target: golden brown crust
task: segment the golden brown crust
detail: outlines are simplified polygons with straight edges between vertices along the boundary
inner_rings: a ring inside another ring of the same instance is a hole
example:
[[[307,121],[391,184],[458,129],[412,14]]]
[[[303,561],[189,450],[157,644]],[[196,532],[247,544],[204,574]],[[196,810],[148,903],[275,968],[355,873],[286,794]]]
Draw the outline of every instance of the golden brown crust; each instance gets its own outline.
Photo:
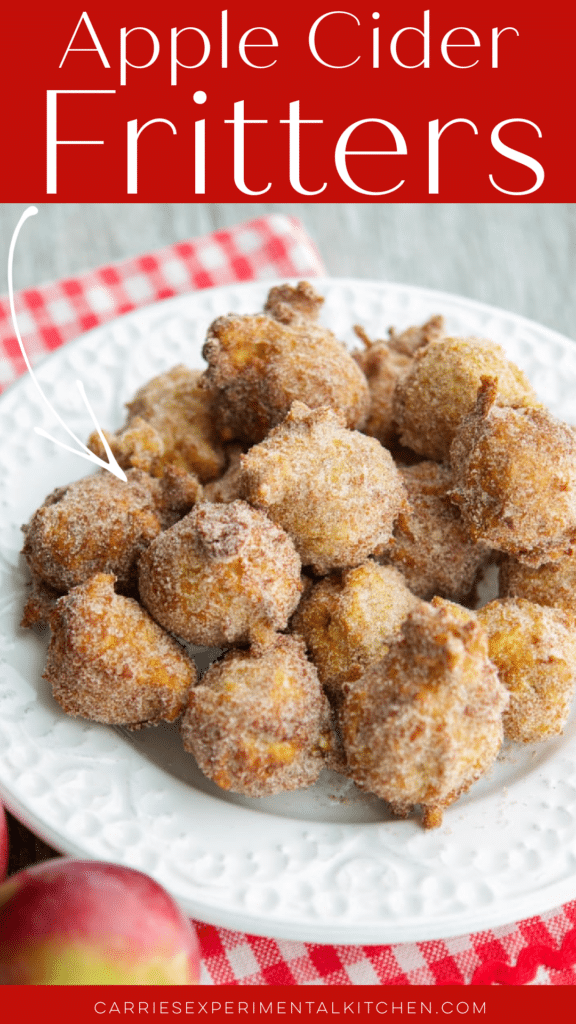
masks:
[[[33,574],[61,594],[99,572],[111,573],[116,575],[120,589],[132,589],[136,578],[136,563],[141,554],[160,531],[161,525],[156,502],[156,491],[150,478],[139,470],[128,470],[126,484],[105,470],[53,491],[24,528],[25,538],[23,553]]]
[[[51,684],[55,698],[67,714],[105,723],[122,725],[132,728],[174,720],[183,712],[189,688],[197,681],[195,665],[180,646],[162,630],[135,600],[114,593],[114,576],[98,574],[58,600],[50,619],[52,633],[44,676]]]
[[[303,643],[295,638],[280,635],[263,651],[233,651],[211,666],[199,685],[190,691],[188,707],[180,725],[184,747],[194,755],[201,770],[222,788],[249,796],[258,797],[309,786],[316,781],[324,764],[325,753],[331,749],[330,711],[314,668],[305,656]]]
[[[514,740],[526,743],[547,739],[561,733],[568,716],[576,687],[576,615],[565,609],[545,607],[526,600],[510,598],[491,602],[478,611],[478,618],[488,635],[490,657],[496,666],[501,680],[510,693],[510,704],[504,715],[505,735]]]
[[[291,629],[303,637],[312,660],[329,697],[338,703],[341,697],[343,684],[358,679],[369,665],[383,657],[387,652],[389,643],[399,632],[404,619],[420,602],[408,589],[405,580],[396,569],[378,565],[371,560],[358,567],[329,576],[315,584],[302,599],[291,621]]]
[[[401,638],[392,642],[386,658],[370,667],[347,695],[340,717],[349,770],[356,784],[390,802],[396,813],[405,813],[418,803],[423,809],[425,827],[434,827],[442,822],[442,810],[464,792],[492,765],[502,742],[502,713],[509,699],[488,656],[487,638],[472,612],[454,607],[444,600],[433,605],[422,604],[405,619]]]
[[[203,353],[208,363],[203,382],[213,400],[218,427],[224,439],[236,439],[249,445],[261,441],[271,429],[283,420],[295,400],[303,401],[313,408],[324,406],[340,411],[349,427],[361,426],[368,412],[369,394],[366,379],[344,345],[328,330],[316,324],[312,318],[294,313],[291,303],[279,302],[287,314],[278,311],[278,300],[273,298],[272,305],[277,315],[282,315],[286,323],[264,313],[244,316],[233,314],[218,318],[209,329]]]
[[[551,563],[545,563],[537,567],[526,565],[511,557],[501,559],[499,571],[499,596],[521,598],[546,606],[566,608],[576,613],[576,549],[571,554]]]
[[[479,390],[475,409],[461,424],[451,447],[451,461],[454,483],[450,496],[457,504],[472,539],[514,556],[527,564],[537,566],[570,553],[576,543],[576,434],[572,428],[556,419],[545,409],[532,407],[512,408],[497,405],[497,384],[486,377]]]
[[[398,382],[394,400],[394,415],[399,427],[401,443],[434,461],[447,461],[451,444],[457,427],[473,408],[482,377],[489,376],[497,381],[496,401],[501,405],[534,406],[538,404],[534,390],[521,370],[507,359],[501,347],[493,342],[476,338],[441,338],[416,351],[411,368]]]
[[[47,623],[61,593],[43,582],[34,572],[32,575],[30,591],[24,607],[20,625],[23,629]]]
[[[250,449],[242,458],[241,490],[247,501],[264,511],[292,537],[304,565],[310,565],[320,576],[335,568],[352,567],[361,563],[379,546],[388,542],[397,515],[406,505],[405,492],[400,475],[389,453],[375,439],[347,429],[331,409],[310,409],[302,403],[295,402],[283,423],[270,432],[266,440]]]
[[[323,297],[317,294],[310,283],[305,281],[300,281],[295,287],[288,284],[272,287],[269,292],[264,308],[264,312],[280,322],[287,324],[305,321],[317,322],[324,301]]]
[[[171,526],[189,512],[193,506],[204,498],[204,489],[195,475],[175,465],[167,465],[156,489],[156,502],[163,528]]]
[[[411,326],[399,332],[393,327],[388,329],[389,338],[388,343],[391,348],[399,353],[412,357],[418,349],[445,336],[445,324],[444,317],[440,315],[434,315],[423,324]]]
[[[243,450],[241,446],[231,443],[227,448],[228,463],[225,471],[222,476],[204,486],[204,500],[223,503],[229,503],[240,498],[241,457]]]
[[[409,356],[395,351],[384,341],[371,343],[364,351],[355,351],[351,354],[366,376],[370,392],[370,406],[368,415],[362,429],[367,435],[375,437],[384,445],[388,446],[396,436],[397,429],[394,417],[394,392],[401,375],[407,371],[412,361]]]
[[[371,340],[360,325],[355,325],[354,331],[364,344],[364,349],[353,351],[352,355],[366,376],[370,392],[370,407],[367,419],[362,428],[363,432],[379,439],[382,444],[388,446],[395,441],[397,434],[397,426],[394,416],[394,393],[400,377],[411,367],[414,354],[417,350],[443,334],[444,322],[442,316],[435,316],[422,325],[410,327],[401,333],[390,327],[388,340]]]
[[[199,384],[203,373],[180,364],[152,379],[142,386],[127,405],[128,413],[126,425],[116,435],[104,434],[121,468],[137,467],[157,477],[161,477],[169,465],[195,475],[202,483],[215,477],[224,469],[225,457],[213,419],[210,396]],[[99,457],[106,459],[97,433],[91,435],[88,445]]]
[[[399,468],[408,496],[409,510],[399,515],[390,544],[378,555],[383,563],[393,565],[402,572],[410,589],[422,599],[428,600],[435,595],[466,603],[472,594],[479,570],[489,557],[489,549],[471,541],[458,509],[449,499],[448,494],[452,486],[452,477],[449,467],[428,460],[413,466]]]
[[[300,579],[301,563],[290,537],[260,512],[251,508],[242,500],[228,504],[200,503],[182,520],[159,536],[140,561],[139,584],[141,599],[154,618],[169,631],[192,643],[210,646],[225,646],[265,640],[270,631],[285,629],[303,588]]]

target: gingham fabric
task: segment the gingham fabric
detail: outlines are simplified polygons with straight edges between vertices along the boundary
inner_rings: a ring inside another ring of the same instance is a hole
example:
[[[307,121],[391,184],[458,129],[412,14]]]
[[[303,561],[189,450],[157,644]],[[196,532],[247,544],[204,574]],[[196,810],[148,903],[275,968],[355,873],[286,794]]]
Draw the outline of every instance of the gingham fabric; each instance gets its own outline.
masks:
[[[399,986],[422,985],[576,985],[576,901],[546,914],[489,931],[432,941],[391,945],[322,945],[271,939],[242,934],[204,924],[196,923],[203,956],[201,983],[219,985],[388,985]]]
[[[33,363],[41,356],[88,330],[125,313],[160,300],[191,291],[241,281],[263,280],[281,277],[312,277],[324,273],[324,266],[313,243],[297,220],[276,213],[198,238],[184,241],[157,251],[93,270],[73,278],[21,291],[15,298],[19,327],[29,359]],[[12,325],[8,299],[0,300],[0,391],[25,371],[25,366]]]
[[[494,930],[442,940],[394,945],[365,946],[323,945],[261,938],[195,922],[203,953],[201,983],[211,985],[440,985],[445,984],[576,985],[576,901],[549,913]],[[138,307],[191,290],[233,282],[294,276],[308,278],[324,273],[323,263],[314,245],[297,220],[275,214],[86,273],[74,278],[20,292],[16,297],[19,326],[31,362],[95,326]],[[11,325],[8,300],[0,300],[0,383],[3,388],[26,369]]]

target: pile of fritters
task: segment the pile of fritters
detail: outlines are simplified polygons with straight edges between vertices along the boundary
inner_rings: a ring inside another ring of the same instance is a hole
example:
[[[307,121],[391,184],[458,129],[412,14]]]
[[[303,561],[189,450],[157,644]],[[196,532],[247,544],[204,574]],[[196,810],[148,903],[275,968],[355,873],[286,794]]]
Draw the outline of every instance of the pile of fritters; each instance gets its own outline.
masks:
[[[134,729],[180,718],[183,745],[217,786],[250,796],[262,796],[312,785],[325,765],[340,770],[403,817],[419,806],[425,827],[440,825],[443,811],[491,767],[505,737],[525,744],[560,734],[566,721],[576,684],[576,433],[543,408],[526,377],[491,340],[447,337],[441,316],[376,341],[355,325],[365,348],[351,353],[319,320],[323,300],[307,282],[271,288],[262,313],[221,316],[210,326],[203,352],[208,367],[202,372],[179,365],[142,386],[129,403],[126,424],[106,439],[128,479],[125,483],[103,471],[52,492],[26,525],[24,551],[33,579],[22,625],[51,624],[46,676],[64,712]],[[474,612],[476,582],[489,562],[500,562],[501,596]],[[223,654],[199,680],[186,644],[223,648]],[[98,435],[91,436],[89,446],[105,458]]]

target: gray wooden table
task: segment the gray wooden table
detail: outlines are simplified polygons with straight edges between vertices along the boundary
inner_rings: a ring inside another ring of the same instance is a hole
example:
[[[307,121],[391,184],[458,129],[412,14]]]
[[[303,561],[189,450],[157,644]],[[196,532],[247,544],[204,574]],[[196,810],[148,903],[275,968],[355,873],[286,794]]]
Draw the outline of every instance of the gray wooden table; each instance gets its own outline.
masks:
[[[455,292],[523,314],[576,339],[576,204],[316,204],[45,204],[26,228],[26,236],[19,243],[15,263],[15,288],[27,287],[66,276],[267,213],[279,211],[299,217],[317,244],[330,275],[393,280]],[[24,206],[0,204],[0,266],[5,267],[12,231]]]

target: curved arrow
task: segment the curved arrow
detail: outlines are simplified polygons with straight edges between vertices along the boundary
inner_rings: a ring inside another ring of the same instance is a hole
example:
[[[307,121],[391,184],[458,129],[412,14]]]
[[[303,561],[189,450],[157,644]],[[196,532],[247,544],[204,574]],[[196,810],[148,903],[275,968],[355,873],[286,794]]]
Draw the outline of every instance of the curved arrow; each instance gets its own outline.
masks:
[[[100,427],[86,395],[83,383],[77,379],[76,385],[86,408],[98,433],[110,462],[105,462],[87,448],[85,444],[77,438],[71,429],[67,426],[48,400],[40,386],[26,354],[18,326],[14,302],[13,281],[13,261],[15,246],[20,230],[26,219],[38,213],[38,208],[31,206],[24,211],[13,233],[8,256],[8,284],[11,315],[13,324],[21,352],[36,389],[49,409],[69,435],[84,451],[79,451],[55,438],[39,427],[34,428],[36,433],[48,439],[68,451],[96,464],[109,471],[122,481],[127,482],[127,477],[118,464]]]

